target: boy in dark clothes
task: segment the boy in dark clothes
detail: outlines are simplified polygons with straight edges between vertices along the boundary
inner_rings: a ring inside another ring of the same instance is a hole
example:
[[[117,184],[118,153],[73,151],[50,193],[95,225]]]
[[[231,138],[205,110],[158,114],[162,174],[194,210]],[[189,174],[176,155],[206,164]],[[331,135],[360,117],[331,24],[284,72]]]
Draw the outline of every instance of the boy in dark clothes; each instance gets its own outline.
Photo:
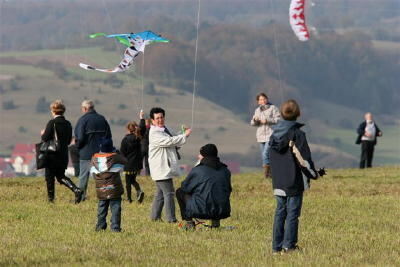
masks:
[[[273,192],[277,201],[273,229],[273,241],[272,245],[273,253],[286,252],[292,251],[297,249],[299,217],[301,212],[303,195],[304,190],[309,188],[310,178],[315,179],[325,174],[325,169],[315,170],[310,151],[305,134],[300,128],[305,125],[295,122],[300,115],[300,108],[295,100],[289,100],[282,104],[280,111],[282,119],[273,128],[274,131],[271,137],[270,144],[270,159],[272,178]]]
[[[176,190],[176,195],[180,208],[182,219],[187,222],[182,227],[187,230],[195,228],[195,223],[192,218],[205,219],[210,219],[212,223],[210,227],[215,228],[220,227],[220,220],[230,217],[231,208],[230,203],[230,195],[232,190],[231,183],[231,174],[226,165],[219,161],[217,147],[213,144],[207,144],[201,148],[199,157],[200,163],[194,168],[191,171],[182,183],[180,188]]]
[[[111,220],[111,231],[116,232],[121,232],[121,196],[124,192],[120,174],[122,171],[127,161],[124,157],[114,152],[115,150],[111,139],[104,139],[101,144],[100,153],[93,154],[92,161],[92,167],[90,171],[93,175],[95,179],[96,189],[97,196],[99,200],[98,205],[98,218],[95,231],[99,231],[107,229],[106,217],[108,212],[108,208],[110,207],[112,215]]]

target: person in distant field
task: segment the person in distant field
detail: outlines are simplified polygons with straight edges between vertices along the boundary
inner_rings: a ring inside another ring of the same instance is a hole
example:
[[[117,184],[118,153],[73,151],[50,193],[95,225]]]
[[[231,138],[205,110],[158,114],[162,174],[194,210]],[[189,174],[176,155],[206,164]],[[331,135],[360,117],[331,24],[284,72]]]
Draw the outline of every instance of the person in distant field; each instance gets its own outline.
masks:
[[[259,105],[256,109],[250,123],[253,126],[257,127],[256,137],[257,141],[260,145],[261,154],[262,158],[262,163],[264,170],[264,174],[265,178],[269,178],[270,176],[269,145],[268,144],[273,131],[271,126],[276,124],[280,118],[280,114],[278,108],[269,102],[267,95],[263,93],[261,93],[256,96],[257,104]]]
[[[231,180],[231,174],[226,165],[221,162],[218,156],[218,148],[213,144],[208,144],[200,148],[200,153],[198,157],[200,162],[197,166],[192,169],[181,185],[176,191],[176,196],[180,209],[182,220],[186,221],[183,229],[188,230],[195,229],[195,225],[194,218],[211,220],[211,228],[216,228],[220,227],[220,220],[230,217],[231,208],[230,203],[230,195],[232,191]]]
[[[71,179],[65,176],[65,171],[68,165],[68,145],[70,144],[72,136],[72,127],[69,121],[65,119],[64,115],[66,108],[61,100],[54,100],[49,107],[53,118],[47,124],[45,129],[41,131],[41,138],[43,142],[47,142],[56,138],[57,138],[59,146],[58,150],[53,153],[48,153],[45,171],[45,178],[47,187],[48,201],[50,202],[54,202],[55,196],[55,177],[59,183],[69,188],[75,195],[75,204],[79,203],[81,200],[82,191],[75,185]]]
[[[94,154],[100,151],[100,143],[103,138],[111,139],[112,137],[110,127],[106,119],[102,115],[98,114],[94,108],[94,102],[91,100],[84,100],[81,105],[81,110],[83,114],[79,119],[75,127],[75,139],[76,145],[79,151],[80,164],[79,185],[80,189],[83,191],[82,200],[83,202],[86,198],[86,192],[88,183],[89,173],[91,165],[91,159]]]
[[[148,159],[149,145],[149,134],[151,123],[151,119],[145,119],[145,123],[146,129],[141,141],[142,162],[143,161],[144,161],[144,165],[145,173],[146,176],[150,176],[151,175],[149,165]]]
[[[79,177],[80,166],[79,165],[79,151],[75,143],[75,139],[73,136],[72,139],[71,143],[68,148],[69,152],[69,153],[74,170],[74,175],[75,177]]]
[[[152,121],[152,125],[149,134],[149,162],[152,178],[156,184],[156,191],[152,205],[151,212],[151,220],[156,221],[161,220],[161,214],[165,203],[165,208],[166,218],[169,223],[173,223],[177,222],[175,214],[175,204],[174,200],[175,192],[172,178],[180,174],[179,169],[178,161],[180,157],[178,152],[178,148],[186,143],[186,139],[191,133],[191,129],[185,129],[184,133],[175,136],[165,125],[165,112],[162,108],[156,107],[151,109],[150,114]]]
[[[373,119],[373,115],[369,112],[365,114],[365,120],[359,126],[357,130],[358,138],[357,136],[356,144],[361,144],[361,151],[360,164],[359,166],[361,169],[366,167],[368,168],[372,167],[372,162],[373,158],[374,148],[377,143],[377,137],[382,136],[382,132],[377,125]]]
[[[120,174],[128,160],[121,155],[116,153],[112,140],[106,138],[101,141],[100,152],[93,155],[91,162],[92,166],[90,172],[94,175],[97,196],[99,200],[98,205],[98,213],[97,218],[98,218],[95,230],[100,231],[105,230],[107,227],[106,217],[108,213],[109,207],[111,211],[111,231],[116,232],[121,232],[121,213],[122,209],[121,204],[121,197],[124,192]]]
[[[140,117],[140,121],[139,125],[133,121],[129,122],[126,126],[127,134],[123,139],[121,143],[120,150],[121,153],[128,161],[124,168],[126,184],[127,198],[130,203],[132,203],[132,196],[131,192],[132,186],[136,189],[136,198],[139,203],[142,203],[144,197],[144,193],[141,189],[140,185],[136,180],[137,175],[139,174],[143,166],[142,162],[141,143],[142,137],[146,130],[143,111],[141,111],[139,115]]]
[[[310,179],[315,179],[325,174],[324,168],[316,171],[311,156],[311,152],[305,134],[300,128],[305,125],[295,122],[300,115],[300,108],[295,100],[288,100],[282,104],[280,110],[282,119],[273,127],[274,131],[270,140],[270,158],[272,178],[273,191],[277,204],[274,218],[273,229],[273,236],[272,249],[274,253],[288,252],[299,249],[297,245],[298,239],[298,233],[299,219],[302,207],[303,191],[309,188]]]

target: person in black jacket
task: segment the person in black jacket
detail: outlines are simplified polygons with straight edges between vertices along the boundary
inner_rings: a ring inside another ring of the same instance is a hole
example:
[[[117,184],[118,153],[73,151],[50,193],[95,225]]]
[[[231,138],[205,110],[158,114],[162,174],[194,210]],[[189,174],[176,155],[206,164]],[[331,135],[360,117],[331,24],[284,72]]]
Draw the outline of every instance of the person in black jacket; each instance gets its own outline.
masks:
[[[288,252],[297,249],[299,216],[302,208],[303,191],[309,188],[309,179],[316,179],[324,174],[324,169],[316,171],[312,160],[310,151],[305,134],[300,128],[305,124],[296,123],[296,119],[300,116],[300,108],[295,100],[288,100],[282,104],[280,111],[282,119],[273,128],[273,133],[270,140],[270,158],[273,190],[277,203],[274,220],[273,229],[273,240],[272,245],[273,253]]]
[[[230,203],[230,195],[232,191],[231,182],[231,174],[226,165],[219,161],[217,147],[213,144],[207,144],[201,148],[199,157],[200,163],[195,167],[191,171],[181,185],[176,191],[176,195],[180,208],[182,219],[186,221],[183,229],[195,229],[195,223],[192,218],[205,219],[211,219],[211,227],[220,227],[220,220],[230,217],[231,208]]]
[[[362,169],[366,167],[368,168],[372,167],[372,163],[374,148],[377,142],[377,137],[382,136],[382,132],[374,121],[372,114],[368,112],[365,115],[365,121],[360,124],[357,130],[358,136],[355,144],[361,144],[361,154],[360,163],[359,167]]]
[[[131,191],[131,187],[134,186],[135,187],[137,200],[140,203],[142,203],[144,197],[144,193],[141,189],[139,184],[136,180],[136,177],[142,168],[141,141],[143,135],[146,129],[144,118],[143,119],[144,114],[142,110],[139,115],[140,117],[140,125],[138,126],[136,122],[129,122],[126,127],[128,132],[121,142],[120,151],[123,156],[128,159],[128,163],[126,164],[124,168],[126,184],[127,198],[130,203],[132,202]]]
[[[86,198],[86,194],[92,155],[100,151],[100,146],[102,138],[112,139],[110,127],[106,119],[95,111],[93,100],[84,100],[81,105],[81,110],[83,114],[79,119],[75,127],[75,131],[74,132],[76,145],[79,151],[80,166],[79,183],[79,187],[83,191],[82,200],[83,202]]]
[[[70,123],[63,115],[66,109],[61,100],[56,100],[50,104],[50,109],[53,119],[48,122],[46,128],[41,133],[41,138],[43,142],[45,142],[56,139],[58,140],[58,150],[53,153],[48,153],[45,171],[45,175],[48,197],[49,202],[53,202],[55,197],[55,177],[59,183],[68,187],[75,195],[75,203],[79,203],[81,198],[82,191],[64,174],[68,164],[68,145],[70,144],[72,136],[72,127]]]

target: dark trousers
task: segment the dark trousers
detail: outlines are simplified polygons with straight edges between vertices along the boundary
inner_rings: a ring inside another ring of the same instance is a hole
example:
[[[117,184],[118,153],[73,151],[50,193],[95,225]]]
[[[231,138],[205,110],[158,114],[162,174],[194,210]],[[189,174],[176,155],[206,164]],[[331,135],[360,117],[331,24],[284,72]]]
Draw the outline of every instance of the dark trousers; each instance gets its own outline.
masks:
[[[113,231],[120,232],[121,230],[121,198],[116,199],[100,200],[99,199],[98,206],[98,210],[97,219],[98,217],[96,228],[97,231],[101,230],[105,230],[107,227],[106,217],[107,217],[109,207],[110,207],[111,213],[111,230]]]
[[[129,171],[131,172],[126,172],[125,177],[126,182],[126,186],[127,196],[128,200],[132,200],[131,195],[131,187],[134,186],[137,193],[137,194],[142,191],[141,190],[139,183],[136,180],[137,172],[135,171]]]
[[[360,164],[360,168],[365,168],[365,164],[367,168],[373,167],[372,166],[372,162],[374,150],[374,147],[375,145],[373,141],[362,141],[361,144],[361,153]]]
[[[74,171],[74,175],[75,177],[79,177],[80,169],[80,163],[78,162],[74,162],[73,165]]]
[[[151,175],[150,173],[150,169],[148,159],[148,152],[143,152],[142,155],[142,161],[144,161],[145,173],[145,175],[149,176]]]
[[[298,229],[300,213],[301,213],[302,201],[303,195],[288,197],[280,196],[276,196],[277,205],[275,213],[273,228],[273,239],[272,246],[274,251],[279,251],[285,248],[290,249],[295,248],[298,240]]]
[[[191,195],[185,193],[180,189],[182,188],[178,188],[176,191],[176,196],[180,210],[182,220],[184,220],[188,221],[193,219],[185,215],[186,205],[187,201],[189,201],[191,197]]]
[[[62,185],[64,185],[74,192],[78,189],[74,183],[69,178],[65,176],[65,169],[57,169],[45,168],[45,177],[47,188],[48,199],[49,201],[53,201],[55,197],[55,178]]]

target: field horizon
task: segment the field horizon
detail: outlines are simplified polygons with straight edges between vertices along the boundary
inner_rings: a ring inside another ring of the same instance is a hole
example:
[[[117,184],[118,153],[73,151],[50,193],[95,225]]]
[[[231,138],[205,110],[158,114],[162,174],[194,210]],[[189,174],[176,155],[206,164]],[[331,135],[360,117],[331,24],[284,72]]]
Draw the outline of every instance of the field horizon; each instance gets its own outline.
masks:
[[[95,232],[97,203],[93,181],[89,185],[89,199],[78,205],[73,204],[73,194],[66,188],[56,184],[56,200],[54,204],[47,203],[44,178],[0,178],[0,240],[4,247],[0,251],[0,265],[78,265],[83,264],[96,266],[106,264],[129,266],[171,265],[252,266],[287,265],[313,266],[362,265],[398,265],[400,261],[400,249],[398,235],[400,228],[398,221],[399,214],[398,199],[400,195],[400,166],[388,166],[361,170],[357,169],[328,169],[328,175],[312,183],[311,190],[305,193],[300,225],[298,245],[302,248],[301,252],[284,255],[272,255],[271,247],[272,227],[275,205],[270,182],[263,178],[261,172],[235,175],[232,179],[233,191],[231,198],[232,212],[231,217],[222,221],[222,226],[234,226],[235,230],[197,230],[193,232],[185,232],[175,224],[151,222],[149,218],[150,207],[154,191],[154,184],[149,177],[139,176],[138,180],[146,194],[144,203],[140,205],[135,203],[130,204],[124,199],[122,209],[122,233],[102,232]],[[182,177],[175,180],[175,189],[180,185]],[[176,215],[180,214],[177,206]]]

